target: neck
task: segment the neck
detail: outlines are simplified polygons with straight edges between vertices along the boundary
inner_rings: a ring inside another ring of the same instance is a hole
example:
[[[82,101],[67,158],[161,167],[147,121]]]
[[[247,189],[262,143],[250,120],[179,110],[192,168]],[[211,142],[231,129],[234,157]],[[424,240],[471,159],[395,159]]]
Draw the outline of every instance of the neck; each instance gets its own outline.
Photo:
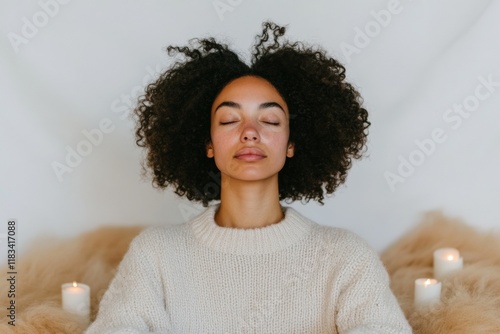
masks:
[[[279,200],[279,194],[277,176],[264,182],[261,179],[259,182],[239,181],[232,180],[225,182],[224,177],[221,181],[221,201],[219,209],[215,215],[215,220],[218,225],[226,227],[241,228],[257,228],[266,226],[277,223],[282,220],[284,216],[282,210]]]

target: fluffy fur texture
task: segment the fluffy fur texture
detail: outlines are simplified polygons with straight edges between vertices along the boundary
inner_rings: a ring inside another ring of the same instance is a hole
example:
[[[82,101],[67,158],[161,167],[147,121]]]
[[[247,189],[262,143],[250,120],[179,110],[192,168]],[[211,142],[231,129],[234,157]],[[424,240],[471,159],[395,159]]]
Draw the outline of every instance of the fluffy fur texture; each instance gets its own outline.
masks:
[[[439,213],[429,213],[416,228],[401,238],[382,253],[382,258],[391,276],[392,288],[416,334],[479,333],[500,333],[500,234],[480,233],[458,220],[448,218]],[[141,227],[105,227],[69,240],[39,242],[20,258],[17,267],[18,275],[16,301],[17,313],[15,328],[6,324],[5,315],[0,325],[0,333],[81,333],[86,327],[77,318],[61,309],[61,284],[76,280],[91,285],[91,321],[95,318],[99,302],[132,238],[140,232]],[[422,277],[432,277],[432,252],[440,247],[453,247],[459,249],[464,259],[464,269],[459,273],[443,279],[442,302],[437,306],[416,310],[413,305],[414,279]],[[0,305],[7,305],[6,293],[8,286],[3,279],[0,283]],[[2,272],[8,271],[3,267]]]
[[[481,233],[457,219],[447,218],[437,211],[426,215],[420,224],[383,252],[381,256],[391,277],[392,288],[416,334],[425,333],[468,333],[500,333],[500,234],[488,233]],[[435,306],[416,310],[413,305],[414,283],[416,278],[433,277],[433,251],[444,247],[453,247],[459,250],[464,259],[464,268],[461,272],[450,275],[442,279],[441,303]]]
[[[115,272],[117,266],[127,249],[130,242],[140,231],[142,227],[105,227],[68,240],[40,240],[33,244],[30,250],[18,257],[16,291],[16,318],[15,327],[7,324],[6,312],[8,283],[4,278],[0,282],[0,300],[2,320],[0,324],[0,333],[12,333],[35,334],[46,333],[69,334],[82,333],[88,324],[81,323],[79,318],[61,309],[61,284],[76,281],[88,284],[91,288],[91,321],[95,318],[99,302]],[[2,268],[2,273],[6,273],[8,269]]]

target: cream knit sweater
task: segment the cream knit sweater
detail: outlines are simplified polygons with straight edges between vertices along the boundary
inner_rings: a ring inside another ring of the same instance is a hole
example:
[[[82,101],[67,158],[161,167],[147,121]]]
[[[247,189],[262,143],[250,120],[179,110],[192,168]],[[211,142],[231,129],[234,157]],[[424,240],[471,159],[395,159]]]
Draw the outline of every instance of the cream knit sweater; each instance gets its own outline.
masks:
[[[256,229],[238,229],[218,226],[214,221],[215,206],[211,206],[194,220],[183,224],[148,228],[134,239],[101,303],[97,319],[87,330],[86,334],[129,333],[231,333],[357,333],[411,333],[411,329],[389,287],[387,274],[377,254],[360,238],[346,230],[319,225],[305,218],[292,208],[285,208],[285,218],[279,223]]]

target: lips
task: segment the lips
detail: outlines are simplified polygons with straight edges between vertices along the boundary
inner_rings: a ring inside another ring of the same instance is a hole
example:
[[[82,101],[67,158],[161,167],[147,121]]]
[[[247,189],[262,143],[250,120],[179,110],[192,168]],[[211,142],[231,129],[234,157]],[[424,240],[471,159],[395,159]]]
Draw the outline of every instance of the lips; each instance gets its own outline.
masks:
[[[236,159],[248,161],[255,161],[263,159],[267,157],[263,151],[257,148],[245,148],[238,150],[234,156]]]

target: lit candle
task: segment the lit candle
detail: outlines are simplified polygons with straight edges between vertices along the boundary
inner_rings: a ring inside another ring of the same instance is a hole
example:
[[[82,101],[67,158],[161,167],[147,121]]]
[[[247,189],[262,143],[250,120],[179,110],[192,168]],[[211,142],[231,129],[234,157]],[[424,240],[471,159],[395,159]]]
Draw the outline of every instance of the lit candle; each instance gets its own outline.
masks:
[[[461,270],[463,267],[463,259],[460,255],[459,250],[452,248],[442,248],[434,251],[434,277],[437,279],[441,279],[446,275]]]
[[[62,284],[62,308],[67,311],[73,313],[77,314],[83,317],[85,321],[89,322],[90,308],[90,287],[85,284],[74,282],[72,283],[68,283]]]
[[[415,307],[421,307],[430,305],[436,303],[440,302],[441,287],[441,283],[435,279],[423,278],[415,279],[414,302]]]

